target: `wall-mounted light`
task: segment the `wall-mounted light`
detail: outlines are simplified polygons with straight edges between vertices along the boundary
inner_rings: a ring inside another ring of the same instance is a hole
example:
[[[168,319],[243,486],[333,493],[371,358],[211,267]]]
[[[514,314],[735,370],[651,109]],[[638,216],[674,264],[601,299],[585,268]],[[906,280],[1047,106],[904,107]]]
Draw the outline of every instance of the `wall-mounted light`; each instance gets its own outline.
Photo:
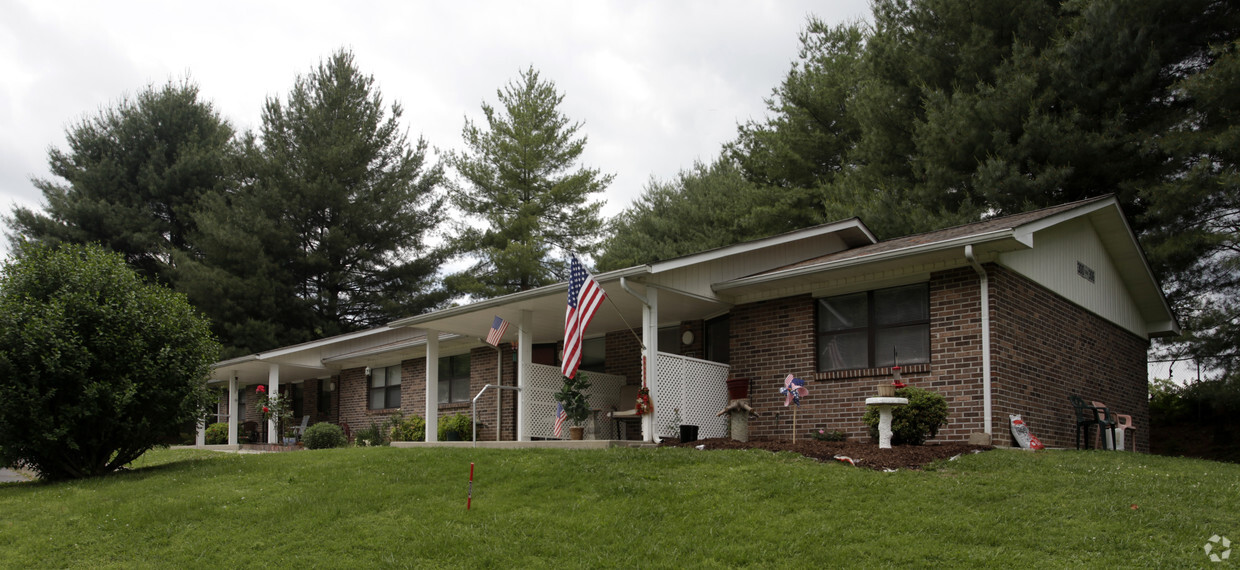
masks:
[[[365,369],[364,373],[366,378],[370,378],[372,370],[368,365]]]
[[[691,345],[694,340],[694,335],[692,331],[684,331],[681,338],[682,344],[687,345]]]

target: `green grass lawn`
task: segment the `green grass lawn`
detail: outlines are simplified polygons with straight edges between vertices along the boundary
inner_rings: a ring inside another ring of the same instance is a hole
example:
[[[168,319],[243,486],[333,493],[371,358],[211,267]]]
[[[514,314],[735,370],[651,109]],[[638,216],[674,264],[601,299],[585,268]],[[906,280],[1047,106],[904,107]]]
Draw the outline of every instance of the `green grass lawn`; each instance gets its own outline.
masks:
[[[1240,465],[1127,453],[993,451],[942,463],[927,471],[884,473],[759,451],[705,452],[689,449],[619,449],[592,451],[353,448],[261,455],[169,450],[148,453],[132,471],[87,482],[0,484],[0,568],[43,567],[455,567],[830,567],[849,565],[1113,567],[1211,565],[1201,547],[1214,534],[1240,539]],[[472,511],[464,510],[470,462],[476,463]],[[1236,555],[1223,565],[1240,563],[1239,543]]]

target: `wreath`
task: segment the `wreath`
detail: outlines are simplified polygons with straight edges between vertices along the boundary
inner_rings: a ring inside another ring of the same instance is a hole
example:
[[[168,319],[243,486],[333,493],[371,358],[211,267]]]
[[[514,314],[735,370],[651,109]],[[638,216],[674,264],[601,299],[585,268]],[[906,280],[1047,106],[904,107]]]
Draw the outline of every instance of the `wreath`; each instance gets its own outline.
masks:
[[[638,416],[652,413],[653,409],[649,390],[645,385],[639,389],[635,404],[635,411]]]

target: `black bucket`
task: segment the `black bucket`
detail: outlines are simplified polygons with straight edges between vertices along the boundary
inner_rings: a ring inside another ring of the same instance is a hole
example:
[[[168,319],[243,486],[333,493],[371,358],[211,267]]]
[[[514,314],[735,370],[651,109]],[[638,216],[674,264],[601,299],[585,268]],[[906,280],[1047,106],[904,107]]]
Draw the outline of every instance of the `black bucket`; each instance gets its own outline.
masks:
[[[679,427],[680,443],[686,443],[696,441],[698,436],[698,426],[694,425],[680,425]]]

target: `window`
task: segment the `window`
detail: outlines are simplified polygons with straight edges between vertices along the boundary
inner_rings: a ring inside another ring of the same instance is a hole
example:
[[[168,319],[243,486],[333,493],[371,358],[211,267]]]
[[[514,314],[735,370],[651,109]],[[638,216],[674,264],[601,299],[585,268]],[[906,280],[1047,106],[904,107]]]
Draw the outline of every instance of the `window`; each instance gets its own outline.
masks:
[[[901,364],[929,363],[929,301],[928,284],[918,284],[818,299],[817,305],[817,338],[818,368],[819,372],[893,366],[897,361]]]
[[[291,406],[293,417],[299,421],[304,415],[304,384],[294,384],[290,387],[291,399]]]
[[[369,386],[369,409],[387,409],[400,407],[401,397],[401,376],[400,365],[372,369]]]
[[[706,321],[705,326],[705,337],[706,359],[712,361],[726,364],[730,364],[730,323],[728,314]]]
[[[438,403],[445,403],[466,402],[470,400],[470,354],[442,357],[439,360],[438,385]]]
[[[247,420],[245,415],[246,411],[246,402],[247,394],[253,390],[247,386],[242,386],[237,394],[237,399],[236,416],[238,423],[243,423]]]
[[[316,407],[318,412],[322,414],[330,414],[330,402],[331,392],[328,391],[330,384],[334,379],[323,378],[318,380],[318,386]]]
[[[605,357],[606,347],[605,336],[583,340],[581,362],[578,369],[593,372],[605,373]]]

